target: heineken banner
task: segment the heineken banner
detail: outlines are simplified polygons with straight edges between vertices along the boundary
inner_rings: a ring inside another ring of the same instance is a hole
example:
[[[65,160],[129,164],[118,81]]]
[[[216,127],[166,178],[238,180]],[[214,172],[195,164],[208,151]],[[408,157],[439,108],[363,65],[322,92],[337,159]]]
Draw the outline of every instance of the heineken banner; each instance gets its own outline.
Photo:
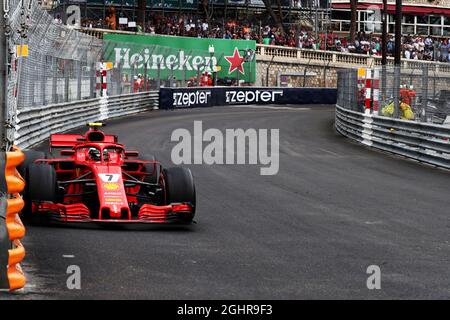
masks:
[[[157,78],[166,79],[172,76],[176,79],[187,79],[191,77],[195,77],[204,72],[217,72],[218,79],[238,79],[247,82],[255,82],[256,66],[254,55],[256,44],[254,40],[233,40],[202,38],[196,38],[163,36],[104,34],[104,61],[112,62],[115,69],[120,68],[122,73],[147,73],[148,78]]]

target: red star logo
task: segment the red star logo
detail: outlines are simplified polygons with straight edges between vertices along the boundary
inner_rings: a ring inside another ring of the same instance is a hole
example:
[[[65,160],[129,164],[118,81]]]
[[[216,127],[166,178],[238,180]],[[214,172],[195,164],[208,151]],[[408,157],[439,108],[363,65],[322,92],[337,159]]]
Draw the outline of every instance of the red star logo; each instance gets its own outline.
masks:
[[[243,66],[244,60],[239,54],[239,51],[235,46],[234,51],[234,52],[232,56],[225,56],[225,58],[230,64],[229,70],[229,74],[231,74],[234,70],[238,69],[241,74],[245,74]]]

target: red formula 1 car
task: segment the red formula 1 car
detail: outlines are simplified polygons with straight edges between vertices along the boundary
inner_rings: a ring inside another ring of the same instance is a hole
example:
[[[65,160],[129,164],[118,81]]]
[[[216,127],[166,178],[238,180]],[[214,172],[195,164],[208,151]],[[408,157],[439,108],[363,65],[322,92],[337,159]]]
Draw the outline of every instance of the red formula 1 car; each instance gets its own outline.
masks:
[[[127,151],[114,135],[108,135],[99,129],[102,123],[89,123],[89,129],[85,135],[75,134],[53,134],[50,138],[50,151],[63,148],[60,152],[61,157],[55,158],[47,157],[44,153],[35,151],[25,151],[26,160],[19,169],[26,182],[24,194],[25,203],[24,214],[27,215],[47,217],[54,220],[66,222],[86,222],[169,223],[188,224],[192,222],[195,212],[196,201],[195,186],[191,172],[188,168],[176,167],[163,169],[160,163],[153,158],[140,161],[138,151]]]

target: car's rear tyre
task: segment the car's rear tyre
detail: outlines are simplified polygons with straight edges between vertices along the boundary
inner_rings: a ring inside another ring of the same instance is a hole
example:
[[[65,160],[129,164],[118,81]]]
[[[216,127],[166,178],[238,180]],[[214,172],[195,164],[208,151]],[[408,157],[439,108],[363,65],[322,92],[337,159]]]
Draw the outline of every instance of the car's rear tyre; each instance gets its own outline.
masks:
[[[166,192],[166,200],[168,204],[173,203],[191,203],[193,210],[193,214],[195,213],[196,203],[196,195],[195,186],[192,174],[190,169],[182,167],[172,167],[164,170],[164,177]]]
[[[28,166],[26,177],[26,200],[32,202],[39,201],[46,201],[57,202],[58,198],[58,193],[57,176],[54,167],[45,163],[41,163],[37,164],[33,163]]]

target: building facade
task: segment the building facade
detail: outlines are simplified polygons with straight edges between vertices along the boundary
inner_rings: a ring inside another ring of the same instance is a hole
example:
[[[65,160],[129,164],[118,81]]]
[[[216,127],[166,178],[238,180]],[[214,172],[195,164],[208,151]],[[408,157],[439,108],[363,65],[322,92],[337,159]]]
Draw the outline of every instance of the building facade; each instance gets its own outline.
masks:
[[[416,35],[440,37],[450,37],[450,0],[402,0],[402,33],[406,35]],[[381,33],[381,18],[382,0],[364,0],[358,1],[357,30],[366,32]],[[331,20],[335,31],[348,32],[350,28],[350,0],[331,0],[332,16]],[[395,15],[395,0],[388,0],[388,33],[394,33]]]

